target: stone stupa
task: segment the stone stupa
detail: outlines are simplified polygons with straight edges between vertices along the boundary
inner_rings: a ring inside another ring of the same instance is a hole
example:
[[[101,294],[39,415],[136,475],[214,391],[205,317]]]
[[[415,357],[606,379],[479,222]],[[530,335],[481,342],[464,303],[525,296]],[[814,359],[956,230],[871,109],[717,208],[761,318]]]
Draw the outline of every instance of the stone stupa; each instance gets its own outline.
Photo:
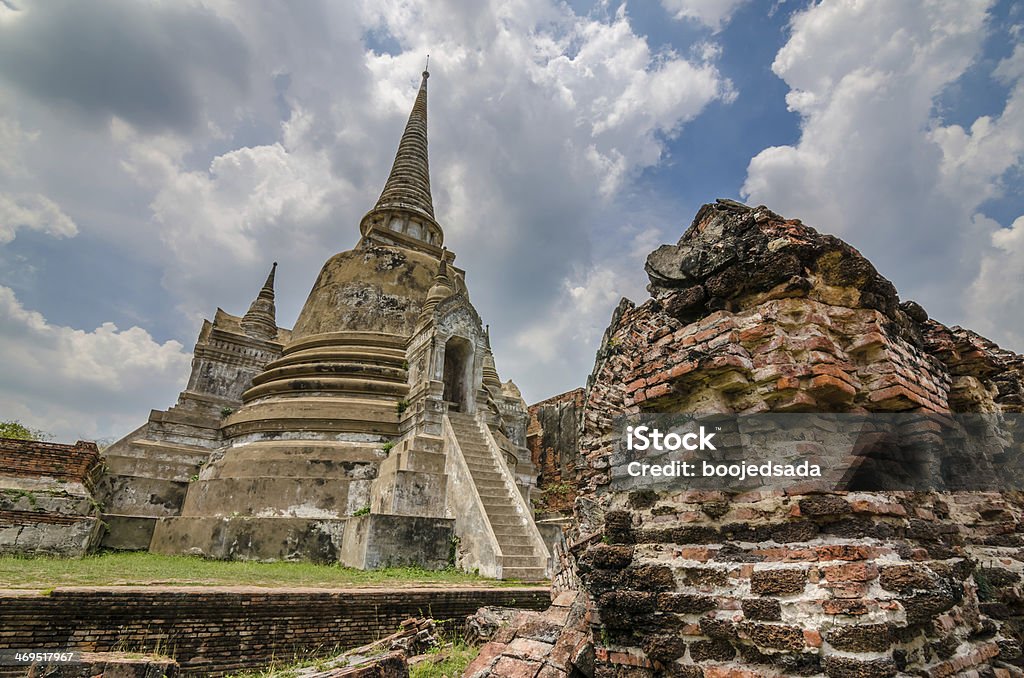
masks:
[[[390,173],[377,204],[360,220],[360,242],[326,261],[292,330],[277,328],[273,299],[274,269],[246,315],[242,319],[219,310],[214,321],[205,323],[196,346],[192,375],[175,408],[151,413],[149,422],[107,450],[106,507],[108,546],[231,559],[304,559],[366,568],[411,564],[429,567],[456,566],[492,577],[541,579],[550,573],[549,552],[533,520],[528,494],[537,477],[525,447],[526,406],[513,384],[499,381],[487,331],[470,301],[463,272],[447,248],[432,205],[427,152],[427,77],[425,71]]]

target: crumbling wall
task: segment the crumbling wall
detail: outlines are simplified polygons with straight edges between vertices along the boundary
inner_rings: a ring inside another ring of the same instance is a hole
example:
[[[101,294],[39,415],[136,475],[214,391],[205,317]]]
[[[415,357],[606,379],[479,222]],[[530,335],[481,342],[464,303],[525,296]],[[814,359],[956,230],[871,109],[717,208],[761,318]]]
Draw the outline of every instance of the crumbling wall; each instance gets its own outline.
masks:
[[[577,458],[579,421],[585,393],[583,389],[579,388],[553,397],[530,406],[526,440],[532,463],[539,473],[537,484],[540,492],[533,502],[543,511],[570,512],[576,495]]]
[[[79,441],[73,445],[9,439],[0,439],[0,553],[78,556],[85,554],[96,544],[101,526],[97,503],[93,495],[94,484],[101,469],[99,453],[95,443]]]
[[[579,483],[585,495],[577,500],[571,564],[591,605],[597,675],[757,676],[766,675],[890,676],[905,673],[928,675],[1017,675],[1021,661],[1023,503],[1019,493],[810,492],[806,486],[750,492],[658,491],[612,492],[609,485],[617,470],[615,416],[648,413],[753,414],[771,412],[875,413],[1021,412],[1023,359],[971,332],[935,323],[916,302],[901,302],[893,286],[850,245],[765,209],[721,201],[703,207],[679,243],[658,248],[647,260],[651,298],[638,307],[623,299],[605,335],[588,386],[582,416]]]

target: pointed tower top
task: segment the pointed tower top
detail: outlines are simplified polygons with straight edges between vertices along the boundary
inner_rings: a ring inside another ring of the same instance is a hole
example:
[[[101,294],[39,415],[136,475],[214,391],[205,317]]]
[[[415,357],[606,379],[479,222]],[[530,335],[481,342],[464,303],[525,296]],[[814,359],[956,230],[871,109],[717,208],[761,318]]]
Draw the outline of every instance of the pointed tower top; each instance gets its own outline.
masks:
[[[264,284],[259,293],[258,298],[265,299],[274,300],[275,296],[274,287],[276,270],[278,263],[273,261],[272,267]]]
[[[429,75],[428,71],[423,71],[421,83],[397,151],[392,169],[375,209],[393,206],[408,208],[421,212],[433,218],[434,214],[430,187],[427,144],[427,82]]]
[[[264,284],[257,296],[241,320],[240,324],[244,332],[248,335],[255,338],[272,340],[277,337],[276,312],[274,301],[275,297],[274,287],[277,262],[273,262],[272,267]]]
[[[427,82],[430,72],[423,70],[420,86],[397,150],[392,168],[379,199],[372,210],[364,216],[360,225],[360,232],[365,236],[372,230],[389,231],[400,234],[399,240],[410,238],[439,248],[443,242],[443,232],[435,220],[430,186],[427,133]]]

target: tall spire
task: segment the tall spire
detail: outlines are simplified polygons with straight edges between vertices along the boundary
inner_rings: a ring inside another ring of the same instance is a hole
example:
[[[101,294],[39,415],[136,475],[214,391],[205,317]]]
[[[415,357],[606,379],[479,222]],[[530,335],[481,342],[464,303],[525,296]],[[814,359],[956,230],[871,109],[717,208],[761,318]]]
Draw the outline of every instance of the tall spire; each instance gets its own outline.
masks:
[[[251,337],[264,339],[275,339],[277,335],[274,286],[277,262],[274,262],[266,280],[257,297],[252,303],[240,323],[244,332]]]
[[[429,172],[427,129],[427,81],[430,73],[424,69],[419,89],[398,147],[390,174],[374,207],[363,219],[360,228],[364,236],[372,227],[391,230],[440,247],[443,235],[434,218]]]
[[[391,172],[380,197],[376,204],[375,209],[393,206],[408,207],[434,217],[430,186],[427,144],[427,81],[430,73],[425,70],[422,74],[421,84],[397,151]]]

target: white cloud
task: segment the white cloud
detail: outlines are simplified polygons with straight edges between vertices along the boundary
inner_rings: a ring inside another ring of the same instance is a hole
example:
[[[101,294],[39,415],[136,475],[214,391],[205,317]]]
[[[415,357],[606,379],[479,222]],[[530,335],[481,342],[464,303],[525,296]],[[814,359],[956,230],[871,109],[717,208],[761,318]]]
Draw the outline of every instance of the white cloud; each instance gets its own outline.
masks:
[[[144,408],[169,406],[184,382],[191,359],[178,341],[157,342],[144,330],[138,327],[121,330],[111,323],[104,323],[91,332],[50,324],[40,313],[25,309],[9,288],[0,286],[0,381],[0,419],[15,418],[30,426],[54,433],[61,441],[109,435],[110,430],[128,430],[142,423],[146,409],[137,411],[141,402]]]
[[[16,119],[0,117],[0,149],[4,149],[0,156],[0,177],[9,178],[23,176],[25,171],[22,165],[21,148],[28,142],[34,141],[38,136],[38,132],[25,131]]]
[[[623,297],[639,300],[645,299],[644,278],[636,273],[642,271],[646,256],[662,242],[662,234],[653,228],[638,229],[626,226],[615,235],[620,246],[613,257],[603,257],[594,264],[563,279],[561,289],[538,304],[539,320],[514,334],[514,350],[503,365],[502,378],[522,379],[519,375],[530,375],[542,371],[565,378],[572,387],[582,386],[593,362],[594,353],[608,322],[612,310]],[[553,391],[535,395],[543,397],[552,395]]]
[[[381,54],[365,49],[360,31],[321,48],[352,53],[347,77],[339,78],[337,61],[305,63],[273,46],[275,71],[289,75],[288,117],[276,143],[231,149],[213,157],[208,168],[187,170],[188,153],[163,141],[120,134],[130,140],[131,160],[125,164],[137,179],[158,187],[151,205],[162,243],[172,258],[166,282],[192,314],[206,312],[212,288],[245,299],[269,258],[283,259],[280,281],[299,270],[315,271],[327,255],[353,241],[358,220],[382,187],[426,52],[433,51],[430,109],[434,198],[438,216],[469,274],[471,289],[483,315],[517,334],[495,332],[495,351],[511,363],[511,347],[523,345],[519,335],[548,331],[551,321],[565,322],[559,306],[570,303],[585,326],[603,326],[618,295],[601,293],[597,305],[580,306],[570,295],[579,284],[598,285],[609,262],[591,259],[590,234],[595,218],[613,220],[615,195],[640,171],[661,162],[665,143],[714,100],[730,102],[736,93],[713,63],[719,52],[704,45],[693,60],[671,52],[657,53],[633,29],[624,8],[607,20],[581,16],[555,3],[532,1],[511,7],[502,1],[450,7],[401,2],[367,4],[344,20],[378,31],[402,46],[400,54]],[[528,393],[542,395],[572,383],[555,383],[533,353],[517,377]],[[226,13],[250,38],[272,34],[252,17]],[[560,297],[544,317],[536,314],[537,298]],[[590,366],[585,351],[572,360],[579,380]],[[337,90],[323,97],[323,82],[337,82]],[[303,296],[312,277],[297,284]],[[287,300],[279,317],[289,323]]]
[[[721,30],[729,21],[736,10],[748,0],[661,0],[662,6],[678,20],[691,20],[696,21],[716,31]]]
[[[69,48],[111,26],[109,42],[88,45],[85,53],[113,60],[130,81],[116,81],[109,97],[96,88],[62,89],[53,79],[11,70],[0,84],[0,108],[38,135],[24,160],[26,193],[46,195],[65,208],[91,242],[109,243],[159,275],[172,306],[143,309],[190,346],[198,316],[209,316],[217,306],[241,313],[255,294],[271,260],[278,260],[278,320],[291,325],[323,261],[356,242],[359,218],[374,202],[383,185],[428,52],[432,53],[430,89],[431,164],[435,207],[450,246],[467,269],[474,302],[492,329],[502,375],[515,378],[529,398],[576,386],[589,370],[593,347],[618,296],[643,276],[637,260],[627,275],[619,253],[594,247],[593,237],[630,221],[620,200],[637,175],[663,161],[665,143],[713,102],[730,102],[736,93],[714,63],[720,51],[706,42],[676,52],[655,50],[635,31],[624,7],[611,17],[578,14],[559,0],[308,3],[296,7],[234,2],[121,6],[114,0],[92,16],[28,9],[4,31],[18,44],[37,44],[39,35]],[[590,344],[543,362],[515,354],[523,336],[543,334],[554,322],[564,329],[548,338],[560,348],[577,334]],[[140,424],[148,408],[168,405],[162,385],[109,411]],[[60,401],[68,420],[80,420],[84,403]],[[79,64],[83,82],[105,75],[95,64]],[[120,343],[134,330],[109,330]],[[564,308],[573,308],[573,326],[566,325]],[[85,345],[68,343],[66,351],[86,351]],[[85,336],[105,337],[103,326]],[[579,290],[593,291],[584,304]]]
[[[38,194],[26,194],[12,195],[0,193],[0,244],[8,243],[14,240],[17,230],[22,229],[36,230],[55,237],[73,237],[79,232],[72,219],[63,212],[58,205],[44,195]]]
[[[516,380],[530,400],[579,385],[591,367],[593,350],[620,295],[642,292],[642,257],[625,262],[620,247],[603,248],[595,241],[623,236],[619,226],[634,217],[621,201],[632,181],[643,169],[662,163],[666,142],[715,101],[730,102],[736,94],[713,62],[718,52],[702,43],[691,58],[674,52],[656,52],[633,28],[624,7],[608,20],[576,15],[564,5],[537,1],[516,3],[469,3],[452,24],[451,17],[419,3],[390,3],[367,5],[367,16],[403,45],[403,54],[368,59],[377,100],[404,117],[410,93],[409,73],[419,69],[424,52],[431,51],[431,158],[435,202],[451,246],[467,268],[474,301],[491,327],[500,372]]]
[[[1001,228],[995,223],[988,224],[985,230],[991,233],[992,243],[994,250],[983,258],[978,274],[968,291],[970,326],[977,331],[990,336],[998,336],[1008,348],[1019,350],[1024,346],[1024,327],[1019,320],[1024,311],[1024,303],[1021,298],[1024,287],[1024,216],[1017,218],[1009,229]]]
[[[1002,193],[1005,172],[1020,164],[1024,150],[1024,122],[1020,76],[1021,49],[998,66],[994,75],[1007,84],[1015,83],[1000,115],[977,118],[967,129],[946,123],[935,112],[936,98],[975,63],[986,34],[989,0],[974,0],[956,3],[859,1],[847,0],[813,5],[793,16],[789,40],[777,53],[772,69],[790,88],[786,104],[801,117],[801,137],[795,145],[766,148],[751,160],[742,192],[745,198],[846,238],[894,282],[904,298],[915,298],[945,323],[982,320],[997,341],[1018,342],[1024,316],[1024,296],[1016,286],[1016,300],[998,316],[980,318],[971,309],[982,282],[974,283],[976,275],[991,281],[993,270],[1009,270],[993,262],[1006,260],[1009,246],[999,224],[981,214],[983,202]]]

